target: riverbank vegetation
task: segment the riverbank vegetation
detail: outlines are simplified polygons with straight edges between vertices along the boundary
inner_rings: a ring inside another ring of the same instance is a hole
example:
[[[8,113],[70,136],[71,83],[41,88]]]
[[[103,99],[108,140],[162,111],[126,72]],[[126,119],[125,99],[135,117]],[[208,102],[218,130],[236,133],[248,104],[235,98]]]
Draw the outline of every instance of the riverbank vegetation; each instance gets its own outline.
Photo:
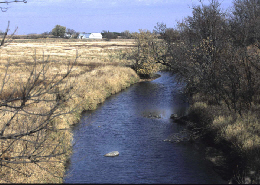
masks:
[[[179,33],[183,41],[178,45],[178,49],[181,55],[176,53],[172,55],[173,59],[176,55],[181,58],[177,60],[171,60],[171,64],[179,67],[172,67],[180,77],[181,80],[187,84],[186,88],[186,92],[192,96],[193,105],[191,108],[191,113],[197,112],[197,117],[200,123],[195,126],[199,126],[207,137],[209,132],[214,135],[213,143],[219,146],[222,146],[222,150],[227,154],[227,158],[234,158],[228,170],[232,171],[233,181],[240,183],[250,182],[259,183],[259,174],[260,170],[259,155],[260,150],[259,123],[259,77],[260,73],[259,68],[260,51],[259,42],[260,34],[259,30],[260,6],[259,1],[234,1],[234,5],[232,14],[228,15],[219,8],[220,4],[216,1],[212,1],[209,6],[194,7],[193,13],[193,17],[189,17],[179,25],[183,31]]]
[[[65,170],[65,163],[71,153],[71,144],[72,134],[70,130],[70,126],[78,122],[83,110],[93,110],[109,96],[118,92],[139,81],[138,75],[130,68],[124,66],[131,65],[127,60],[120,58],[118,53],[123,54],[125,48],[133,47],[133,42],[112,42],[63,42],[57,39],[52,41],[42,40],[35,42],[26,42],[21,40],[10,43],[6,43],[5,46],[1,47],[0,62],[1,77],[0,82],[1,99],[0,110],[1,119],[0,134],[0,162],[1,166],[0,173],[0,183],[55,183],[62,182]]]
[[[259,118],[260,108],[260,43],[260,2],[256,0],[234,0],[233,6],[229,12],[222,10],[217,0],[211,0],[207,5],[202,3],[198,6],[193,6],[193,15],[181,20],[176,28],[167,28],[164,23],[158,23],[153,31],[141,30],[137,33],[132,33],[130,37],[136,40],[89,41],[70,39],[49,38],[43,39],[15,39],[1,47],[0,58],[1,77],[0,81],[1,115],[0,139],[1,144],[0,155],[0,182],[62,182],[65,162],[71,151],[70,144],[72,136],[69,129],[70,125],[79,121],[82,110],[92,110],[107,97],[125,88],[139,80],[138,75],[147,79],[164,66],[174,72],[178,81],[185,84],[184,92],[190,97],[191,103],[189,114],[182,119],[188,122],[195,138],[200,138],[210,145],[222,150],[225,160],[221,160],[224,178],[239,183],[251,182],[260,183],[260,134]],[[133,69],[124,66],[131,66]]]
[[[226,12],[220,8],[220,3],[216,0],[212,0],[207,5],[202,3],[198,6],[193,6],[193,15],[188,17],[181,21],[175,29],[166,27],[164,23],[158,23],[153,33],[146,32],[146,37],[147,45],[140,44],[141,49],[137,51],[145,56],[137,59],[141,62],[144,57],[146,62],[150,61],[154,64],[159,63],[168,66],[176,75],[179,82],[186,85],[185,91],[191,98],[191,103],[189,119],[194,122],[193,128],[200,137],[211,138],[208,136],[214,136],[210,142],[220,147],[233,161],[232,167],[228,169],[233,174],[228,178],[233,178],[233,182],[243,183],[248,182],[259,183],[260,165],[259,159],[260,145],[259,109],[260,81],[260,47],[259,43],[260,35],[260,2],[253,0],[235,0],[230,12]],[[156,34],[160,34],[160,39],[153,37]],[[140,35],[142,38],[143,31]],[[152,69],[154,65],[150,65]]]

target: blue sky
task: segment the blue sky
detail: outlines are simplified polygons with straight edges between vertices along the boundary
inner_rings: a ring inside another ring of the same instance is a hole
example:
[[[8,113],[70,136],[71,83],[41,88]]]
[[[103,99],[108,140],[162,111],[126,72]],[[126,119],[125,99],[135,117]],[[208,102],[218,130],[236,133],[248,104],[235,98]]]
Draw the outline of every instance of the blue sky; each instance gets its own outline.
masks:
[[[127,30],[131,32],[135,32],[139,29],[147,29],[152,31],[157,22],[164,22],[169,27],[174,27],[177,21],[181,20],[185,17],[192,15],[192,5],[200,4],[198,0],[27,0],[27,3],[11,3],[7,5],[1,4],[2,7],[9,7],[8,12],[0,12],[0,30],[5,31],[9,19],[10,21],[10,31],[14,30],[17,25],[18,29],[17,34],[42,33],[46,31],[50,31],[58,24],[80,32],[102,32],[102,30],[108,30],[111,32],[121,32]],[[221,7],[225,9],[232,6],[232,0],[219,0],[222,4]],[[204,4],[208,4],[208,0],[204,0]]]

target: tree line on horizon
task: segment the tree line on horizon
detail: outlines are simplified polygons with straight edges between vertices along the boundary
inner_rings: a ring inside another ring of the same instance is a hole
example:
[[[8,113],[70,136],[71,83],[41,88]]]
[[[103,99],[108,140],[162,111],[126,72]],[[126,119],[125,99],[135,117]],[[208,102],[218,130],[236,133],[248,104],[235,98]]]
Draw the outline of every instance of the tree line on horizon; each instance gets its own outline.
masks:
[[[25,38],[29,39],[44,38],[77,38],[80,33],[86,34],[85,33],[87,32],[80,32],[73,30],[75,29],[66,28],[65,26],[57,25],[50,31],[47,31],[42,33],[42,34],[31,33],[26,35],[26,36],[17,35],[13,36],[14,39]],[[133,33],[129,32],[131,31],[126,30],[122,32],[111,32],[108,30],[102,30],[101,34],[103,35],[101,36],[107,40],[114,39],[122,38],[120,39],[132,39],[133,37]],[[5,34],[5,32],[1,30],[0,31],[0,36]]]

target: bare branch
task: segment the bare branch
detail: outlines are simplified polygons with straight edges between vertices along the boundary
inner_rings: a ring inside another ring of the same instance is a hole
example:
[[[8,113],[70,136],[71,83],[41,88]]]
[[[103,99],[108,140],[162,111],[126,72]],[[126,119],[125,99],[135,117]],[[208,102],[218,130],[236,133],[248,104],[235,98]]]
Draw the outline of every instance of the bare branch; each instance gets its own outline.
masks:
[[[15,2],[22,2],[27,3],[27,0],[17,0],[9,1],[11,0],[7,1],[8,0],[4,1],[0,1],[0,3],[4,3],[7,4]]]
[[[35,55],[34,58],[34,63],[29,72],[26,80],[20,80],[17,90],[10,90],[9,86],[12,81],[11,77],[8,76],[9,65],[6,66],[6,70],[1,79],[2,82],[0,91],[1,95],[0,112],[1,119],[0,130],[0,167],[6,167],[20,172],[19,164],[42,163],[60,162],[59,156],[65,155],[67,152],[67,147],[63,143],[65,135],[63,135],[65,129],[56,129],[53,123],[60,116],[68,114],[75,110],[69,110],[65,111],[61,106],[68,101],[71,97],[70,93],[72,88],[72,85],[67,84],[66,80],[71,72],[74,65],[79,55],[77,55],[74,62],[68,64],[67,72],[63,75],[57,74],[53,76],[47,75],[50,64],[50,62],[45,61],[40,66]],[[53,134],[57,133],[59,131],[59,140],[52,141]],[[36,109],[40,103],[41,109]],[[12,92],[9,95],[6,91]],[[53,174],[55,177],[59,177],[57,175]],[[56,99],[59,95],[60,99]]]
[[[0,4],[6,4],[9,5],[7,4],[12,3],[16,2],[16,3],[20,2],[27,3],[27,0],[8,0],[4,1],[0,1]],[[8,9],[8,7],[0,7],[0,8],[2,12],[6,12]]]
[[[4,34],[4,36],[1,42],[1,43],[0,47],[4,45],[4,42],[6,37],[9,30],[10,21],[8,21],[8,25]]]

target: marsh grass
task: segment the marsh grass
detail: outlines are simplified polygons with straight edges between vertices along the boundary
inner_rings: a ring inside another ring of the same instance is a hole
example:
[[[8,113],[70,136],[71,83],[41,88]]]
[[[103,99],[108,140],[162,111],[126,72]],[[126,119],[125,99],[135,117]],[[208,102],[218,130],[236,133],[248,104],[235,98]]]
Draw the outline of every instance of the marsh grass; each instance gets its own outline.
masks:
[[[198,94],[192,97],[192,104],[189,109],[190,114],[189,115],[190,120],[195,122],[192,128],[205,128],[201,131],[205,132],[200,136],[207,136],[203,138],[210,146],[212,145],[222,151],[229,162],[224,165],[230,165],[221,167],[229,169],[224,172],[224,176],[230,173],[229,179],[232,177],[235,181],[244,183],[247,178],[253,183],[259,183],[260,157],[259,159],[260,151],[260,130],[259,117],[260,113],[259,106],[252,103],[252,108],[241,115],[237,113],[228,110],[227,106],[223,103],[219,105],[209,103],[208,98]],[[249,174],[255,174],[253,176]]]
[[[139,81],[138,75],[129,67],[123,67],[126,65],[131,65],[131,62],[120,55],[125,52],[123,48],[128,48],[133,46],[132,41],[110,42],[88,42],[51,40],[34,40],[30,42],[18,39],[1,48],[0,53],[0,82],[3,83],[5,71],[9,80],[5,85],[3,91],[0,96],[1,101],[11,97],[9,96],[18,97],[22,95],[21,87],[26,83],[31,70],[38,72],[42,69],[42,65],[48,63],[48,67],[45,72],[45,76],[39,80],[36,89],[54,83],[60,79],[66,74],[68,67],[72,62],[78,56],[77,60],[67,78],[55,88],[64,89],[70,87],[71,91],[60,95],[67,100],[56,111],[61,113],[60,116],[52,118],[47,130],[31,136],[27,136],[24,140],[31,142],[16,141],[10,149],[6,150],[10,141],[1,141],[0,152],[6,163],[1,163],[0,174],[0,183],[61,183],[65,172],[65,163],[71,153],[71,145],[72,135],[70,127],[79,121],[82,111],[96,109],[97,105],[105,101],[107,97],[120,91]],[[10,133],[21,132],[28,128],[32,128],[41,122],[44,117],[39,117],[35,115],[22,114],[17,116],[17,121],[5,132]],[[23,159],[24,163],[17,163],[21,159],[17,159],[10,162],[9,158],[14,157],[19,154],[23,153],[27,155],[37,153],[43,156],[52,152],[57,152],[63,155],[54,156],[45,161],[32,163],[28,159]],[[43,101],[37,103],[33,102],[25,108],[25,111],[37,114],[49,111],[55,101],[47,103]],[[2,111],[0,116],[2,116],[0,127],[12,117],[12,112],[7,113]],[[41,140],[45,145],[36,149],[33,143],[36,140]],[[47,94],[39,98],[46,99],[56,99],[55,94]],[[13,105],[20,103],[14,101]]]

